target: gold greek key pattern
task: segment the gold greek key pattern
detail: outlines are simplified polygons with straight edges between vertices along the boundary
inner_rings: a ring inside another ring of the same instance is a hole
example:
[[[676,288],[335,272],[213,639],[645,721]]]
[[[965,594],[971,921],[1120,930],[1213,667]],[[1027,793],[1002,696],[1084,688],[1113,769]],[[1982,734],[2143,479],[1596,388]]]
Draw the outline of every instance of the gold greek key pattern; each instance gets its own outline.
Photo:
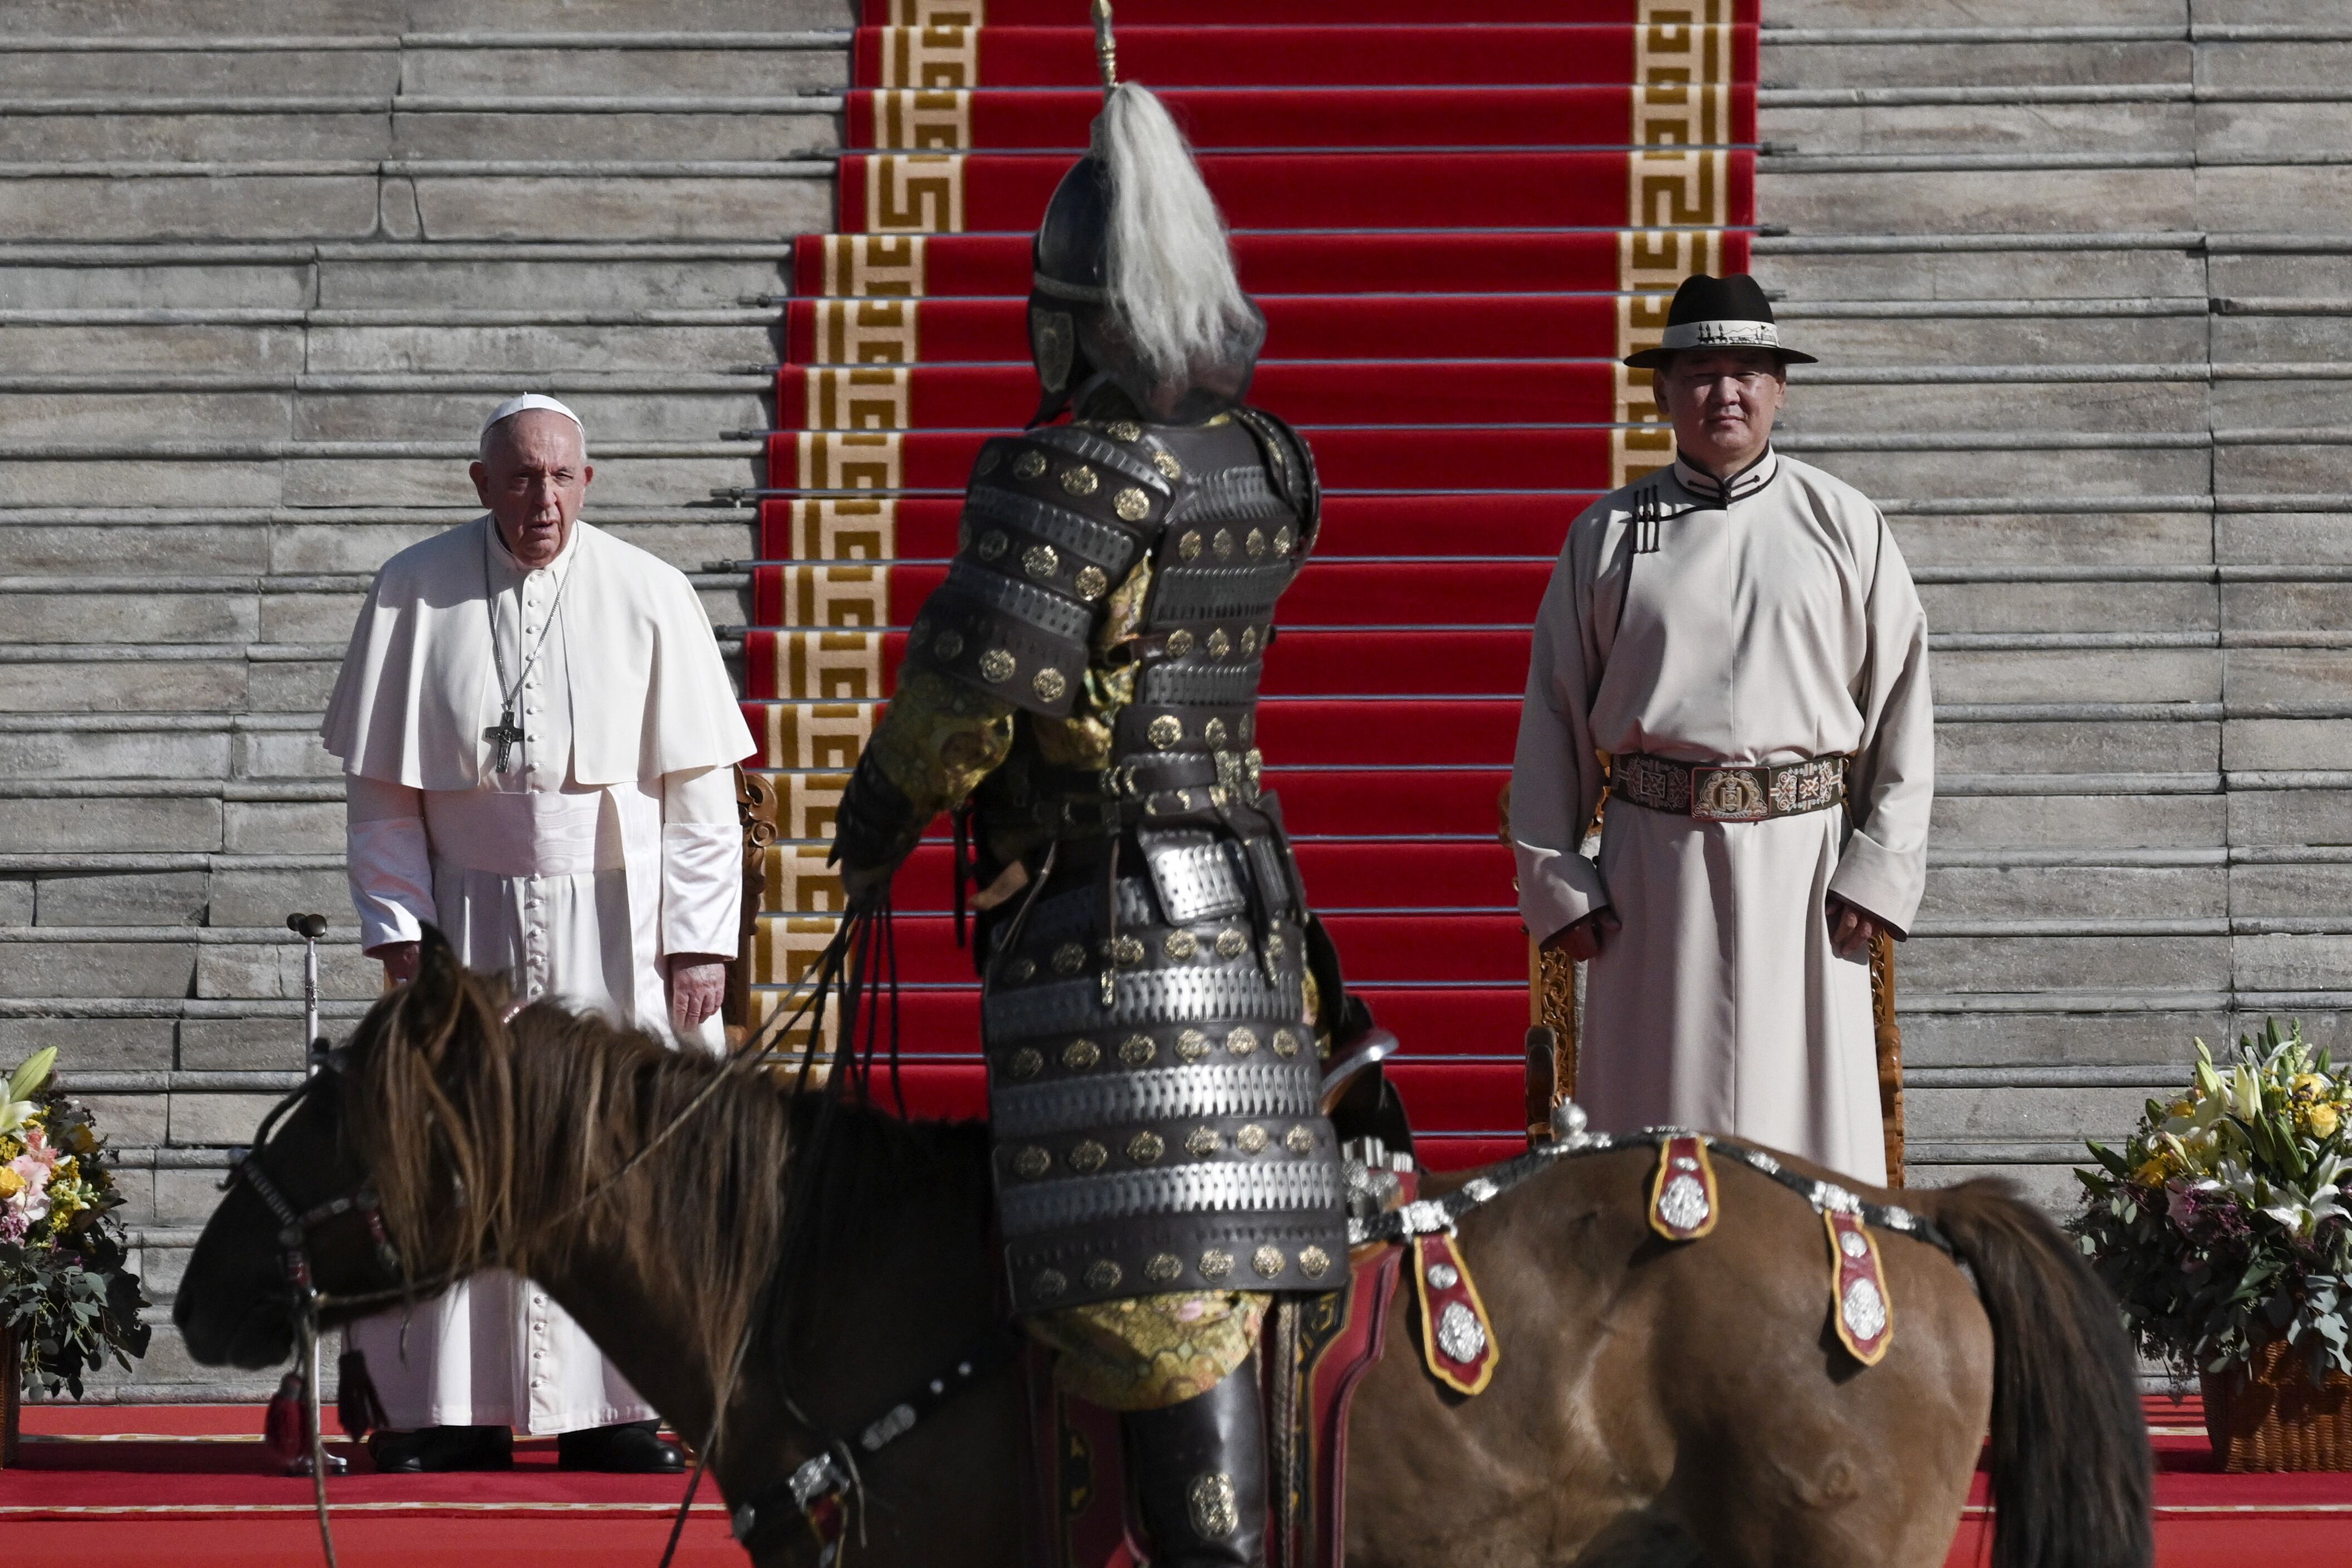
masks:
[[[824,294],[845,298],[919,297],[925,293],[927,240],[919,235],[831,235],[823,239]]]
[[[873,731],[877,705],[871,702],[840,703],[785,701],[768,704],[764,712],[762,759],[763,768],[847,772],[854,767],[860,750]]]
[[[1730,154],[1712,148],[1728,140],[1735,40],[1728,0],[1639,0],[1634,57],[1634,93],[1629,138],[1638,150],[1629,160],[1628,231],[1620,236],[1618,357],[1657,343],[1671,294],[1685,277],[1721,266],[1721,227],[1729,219]],[[1674,444],[1651,395],[1649,374],[1620,367],[1616,370],[1616,430],[1612,435],[1612,487],[1622,486],[1671,463]]]
[[[870,366],[823,366],[804,370],[804,423],[811,430],[903,430],[912,426],[909,410],[910,374],[905,367]]]
[[[964,155],[958,153],[866,153],[865,230],[873,233],[961,233],[964,226]]]
[[[803,432],[796,436],[796,488],[805,490],[892,490],[901,488],[902,464],[901,437],[898,434],[847,431]]]
[[[774,639],[774,690],[787,699],[838,702],[878,700],[882,696],[882,652],[879,634],[842,631],[778,633]],[[851,603],[845,607],[853,613],[871,613],[871,603]]]
[[[769,775],[778,793],[778,820],[780,836],[788,838],[817,840],[829,843],[835,832],[839,803],[850,775],[846,773],[787,773]]]
[[[823,844],[782,845],[768,849],[765,866],[769,891],[762,907],[762,916],[783,916],[785,920],[764,919],[762,925],[789,925],[793,916],[836,915],[844,912],[843,889],[836,869],[825,864],[829,847]],[[792,973],[784,972],[775,983],[788,983]]]
[[[889,14],[892,26],[920,26],[937,25],[977,28],[984,22],[984,0],[893,0]]]
[[[917,356],[919,309],[914,300],[904,299],[814,300],[814,343],[817,363],[840,365],[915,363]]]
[[[882,89],[874,90],[872,102],[875,145],[882,150],[919,152],[961,152],[972,148],[971,92]]]
[[[886,561],[895,556],[896,498],[854,496],[803,499],[792,502],[791,549],[793,559],[806,561]]]
[[[967,89],[978,85],[979,5],[939,5],[920,24],[895,26],[879,29],[880,88],[942,91]]]

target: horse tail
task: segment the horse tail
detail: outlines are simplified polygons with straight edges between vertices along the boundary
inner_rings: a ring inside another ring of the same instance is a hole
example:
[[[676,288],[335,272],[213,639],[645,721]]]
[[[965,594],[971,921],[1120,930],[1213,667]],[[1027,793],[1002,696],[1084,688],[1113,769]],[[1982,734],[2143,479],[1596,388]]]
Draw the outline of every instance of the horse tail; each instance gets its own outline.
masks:
[[[2006,1182],[1982,1178],[1938,1191],[1906,1193],[1902,1200],[1929,1213],[1975,1274],[1979,1297],[1992,1324],[1996,1347],[1991,1418],[1990,1487],[1996,1517],[1991,1568],[2147,1568],[2153,1560],[2151,1457],[2139,1395],[2136,1360],[2116,1304],[2075,1247],[2042,1214],[2017,1197]]]

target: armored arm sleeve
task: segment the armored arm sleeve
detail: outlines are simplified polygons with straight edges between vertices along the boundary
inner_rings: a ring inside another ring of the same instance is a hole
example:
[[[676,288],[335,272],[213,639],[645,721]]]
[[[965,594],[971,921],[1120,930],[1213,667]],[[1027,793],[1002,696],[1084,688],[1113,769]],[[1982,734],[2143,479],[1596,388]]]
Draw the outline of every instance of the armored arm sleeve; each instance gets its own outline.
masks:
[[[948,577],[915,617],[897,693],[858,764],[840,806],[833,858],[856,873],[886,869],[904,859],[937,813],[955,806],[1010,753],[1016,713],[1066,719],[1084,699],[1093,638],[1108,594],[1136,566],[1172,498],[1172,479],[1139,452],[1082,427],[1064,425],[990,441],[978,456]]]

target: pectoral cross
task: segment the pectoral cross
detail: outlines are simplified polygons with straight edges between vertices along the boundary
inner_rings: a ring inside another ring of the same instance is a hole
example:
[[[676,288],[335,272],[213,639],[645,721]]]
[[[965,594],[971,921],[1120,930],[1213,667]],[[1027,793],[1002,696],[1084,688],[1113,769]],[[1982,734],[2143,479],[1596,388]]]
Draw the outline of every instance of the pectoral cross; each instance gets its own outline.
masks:
[[[494,743],[497,749],[492,772],[501,774],[509,771],[513,745],[526,738],[523,730],[516,724],[513,708],[509,704],[502,711],[499,724],[485,729],[482,732],[484,739]]]

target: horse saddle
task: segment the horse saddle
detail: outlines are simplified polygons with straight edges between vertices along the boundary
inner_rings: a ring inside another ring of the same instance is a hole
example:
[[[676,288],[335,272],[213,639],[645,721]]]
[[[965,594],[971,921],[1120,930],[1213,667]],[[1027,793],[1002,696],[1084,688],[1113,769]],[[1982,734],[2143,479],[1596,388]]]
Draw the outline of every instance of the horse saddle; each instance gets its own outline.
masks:
[[[1270,1473],[1269,1568],[1340,1568],[1344,1542],[1348,1421],[1354,1391],[1386,1352],[1389,1318],[1410,1261],[1419,1352],[1430,1374],[1461,1395],[1475,1394],[1490,1380],[1500,1351],[1467,1266],[1450,1233],[1437,1231],[1356,1247],[1341,1289],[1321,1294],[1283,1296],[1270,1314],[1258,1361]],[[1132,1568],[1145,1560],[1142,1528],[1130,1512],[1118,1414],[1062,1394],[1054,1386],[1050,1352],[1034,1343],[1023,1354],[1028,1424],[1024,1457],[1031,1497],[1024,1550],[1027,1568]],[[1324,1102],[1340,1135],[1352,1216],[1363,1218],[1415,1203],[1420,1177],[1401,1102],[1379,1066],[1395,1048],[1393,1038],[1377,1031],[1326,1076]]]

